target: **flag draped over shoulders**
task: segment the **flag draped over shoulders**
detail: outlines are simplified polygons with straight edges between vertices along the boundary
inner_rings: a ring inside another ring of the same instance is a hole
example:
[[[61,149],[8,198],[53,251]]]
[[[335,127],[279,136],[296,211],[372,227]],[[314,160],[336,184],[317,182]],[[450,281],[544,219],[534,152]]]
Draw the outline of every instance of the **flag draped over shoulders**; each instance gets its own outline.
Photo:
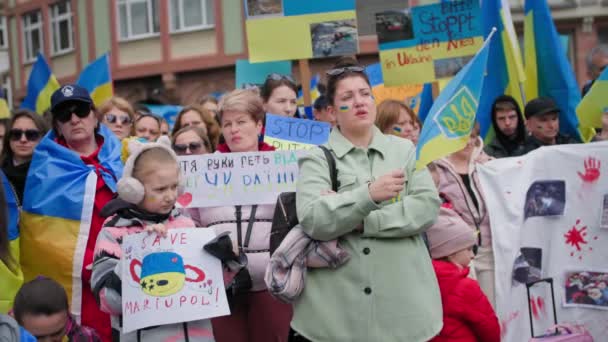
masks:
[[[25,187],[21,230],[21,263],[26,280],[30,280],[39,275],[51,277],[62,284],[68,292],[74,314],[79,315],[79,311],[82,291],[82,278],[83,260],[89,234],[96,191],[97,177],[101,176],[110,190],[115,191],[117,179],[122,175],[123,166],[120,159],[120,144],[109,129],[102,125],[98,133],[104,141],[98,155],[101,168],[86,165],[77,153],[57,143],[55,134],[51,131],[41,141],[34,152]]]

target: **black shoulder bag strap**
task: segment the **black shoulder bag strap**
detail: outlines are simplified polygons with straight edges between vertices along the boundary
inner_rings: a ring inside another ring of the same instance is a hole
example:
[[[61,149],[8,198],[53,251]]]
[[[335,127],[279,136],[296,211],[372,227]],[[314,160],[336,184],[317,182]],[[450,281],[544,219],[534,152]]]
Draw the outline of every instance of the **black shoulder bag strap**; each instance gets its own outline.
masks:
[[[323,151],[325,155],[329,168],[331,182],[332,186],[332,190],[337,193],[339,188],[340,184],[338,180],[338,172],[335,159],[332,154],[330,150],[324,146],[320,145],[319,146]]]
[[[238,205],[235,208],[235,212],[237,227],[237,236],[238,242],[239,252],[243,253],[245,248],[247,248],[249,244],[252,232],[253,225],[255,221],[255,217],[257,209],[257,205],[253,205],[251,209],[250,217],[248,223],[244,244],[242,238],[241,226],[242,222],[242,206]]]

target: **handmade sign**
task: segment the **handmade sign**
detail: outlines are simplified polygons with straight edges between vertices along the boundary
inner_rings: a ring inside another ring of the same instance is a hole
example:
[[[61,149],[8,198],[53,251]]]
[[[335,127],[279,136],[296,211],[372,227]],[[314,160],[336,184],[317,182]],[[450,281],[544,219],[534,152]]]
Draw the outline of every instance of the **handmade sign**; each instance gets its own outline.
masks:
[[[392,87],[385,86],[380,63],[376,63],[367,66],[365,70],[371,84],[375,102],[378,105],[385,100],[391,99],[405,102],[416,114],[420,107],[423,84],[410,84]]]
[[[254,63],[272,61],[318,58],[356,54],[358,50],[358,35],[356,19],[355,0],[306,0],[244,0],[247,17],[246,26],[249,55],[249,60]]]
[[[236,60],[236,88],[242,88],[247,85],[260,85],[264,83],[268,75],[274,73],[281,75],[292,75],[292,68],[291,61],[284,61],[260,63],[253,64],[246,60]]]
[[[123,331],[128,332],[152,326],[163,325],[211,318],[230,314],[224,287],[221,261],[202,250],[203,245],[216,237],[212,229],[187,229],[170,229],[165,239],[153,234],[144,233],[129,235],[123,240],[122,279]]]
[[[315,147],[328,141],[331,128],[329,123],[311,120],[293,118],[269,114],[266,114],[266,120],[264,141],[273,146],[278,150],[293,150],[310,149]]]
[[[379,41],[380,59],[386,87],[407,84],[420,84],[434,81],[438,79],[453,77],[463,67],[482,46],[483,38],[480,4],[479,0],[462,0],[454,1],[450,0],[427,5],[415,6],[403,11],[387,11],[376,14],[376,29]]]
[[[258,152],[219,154],[211,154],[195,156],[179,156],[179,165],[183,179],[185,192],[177,200],[177,206],[194,208],[233,205],[274,204],[278,195],[282,192],[295,191],[298,174],[298,156],[306,152],[300,151],[277,151],[273,152]]]
[[[482,187],[490,217],[495,270],[496,311],[501,323],[502,342],[529,341],[531,336],[529,308],[530,304],[535,333],[540,336],[552,322],[553,316],[551,298],[546,289],[542,295],[533,291],[531,301],[527,300],[525,283],[544,278],[553,278],[555,290],[557,315],[560,323],[583,324],[597,340],[603,340],[608,334],[608,299],[607,294],[608,274],[606,264],[608,257],[608,230],[601,228],[608,178],[608,142],[588,144],[563,145],[538,149],[522,157],[498,159],[478,167]]]

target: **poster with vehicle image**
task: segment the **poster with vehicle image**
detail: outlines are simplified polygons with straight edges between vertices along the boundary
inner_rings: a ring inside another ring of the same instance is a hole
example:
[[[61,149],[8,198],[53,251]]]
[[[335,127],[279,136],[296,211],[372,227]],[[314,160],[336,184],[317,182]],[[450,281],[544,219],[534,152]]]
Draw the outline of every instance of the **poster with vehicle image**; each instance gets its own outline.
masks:
[[[247,17],[246,24],[249,58],[252,63],[301,59],[322,58],[357,54],[359,49],[359,41],[356,15],[355,0],[259,0],[244,0],[244,5]]]
[[[429,4],[425,2],[407,9],[400,9],[388,10],[376,13],[376,32],[378,37],[380,56],[385,85],[390,86],[396,86],[408,84],[422,84],[455,76],[479,50],[483,43],[483,38],[480,2],[476,0],[462,0],[458,1],[436,1]]]
[[[170,229],[165,238],[146,232],[125,236],[122,246],[122,280],[123,332],[127,333],[139,329],[154,326],[193,321],[226,315],[230,314],[224,285],[221,261],[203,250],[203,246],[217,236],[212,229],[183,228],[185,229]]]

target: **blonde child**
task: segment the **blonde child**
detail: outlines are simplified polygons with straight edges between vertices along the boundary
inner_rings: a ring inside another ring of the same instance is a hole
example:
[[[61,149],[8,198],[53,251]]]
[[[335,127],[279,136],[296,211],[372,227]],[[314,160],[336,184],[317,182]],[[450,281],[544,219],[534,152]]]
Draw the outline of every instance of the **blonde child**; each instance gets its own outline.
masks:
[[[500,329],[497,317],[488,299],[481,289],[477,281],[469,277],[469,265],[474,257],[474,247],[477,241],[475,231],[464,222],[457,213],[447,207],[442,207],[438,218],[435,224],[427,230],[427,234],[433,266],[436,273],[440,289],[443,308],[443,329],[431,342],[455,341],[464,342],[500,342]]]
[[[194,222],[174,208],[178,193],[179,173],[177,158],[170,145],[168,137],[161,137],[158,142],[142,144],[137,142],[132,142],[130,154],[125,166],[123,176],[117,185],[118,198],[111,200],[101,212],[107,218],[97,240],[91,282],[93,290],[102,311],[108,312],[111,316],[114,340],[127,341],[171,341],[180,340],[189,335],[189,341],[214,341],[210,320],[202,320],[143,329],[127,334],[122,333],[121,326],[122,305],[121,294],[121,245],[123,237],[145,231],[165,236],[168,229],[194,227]]]

